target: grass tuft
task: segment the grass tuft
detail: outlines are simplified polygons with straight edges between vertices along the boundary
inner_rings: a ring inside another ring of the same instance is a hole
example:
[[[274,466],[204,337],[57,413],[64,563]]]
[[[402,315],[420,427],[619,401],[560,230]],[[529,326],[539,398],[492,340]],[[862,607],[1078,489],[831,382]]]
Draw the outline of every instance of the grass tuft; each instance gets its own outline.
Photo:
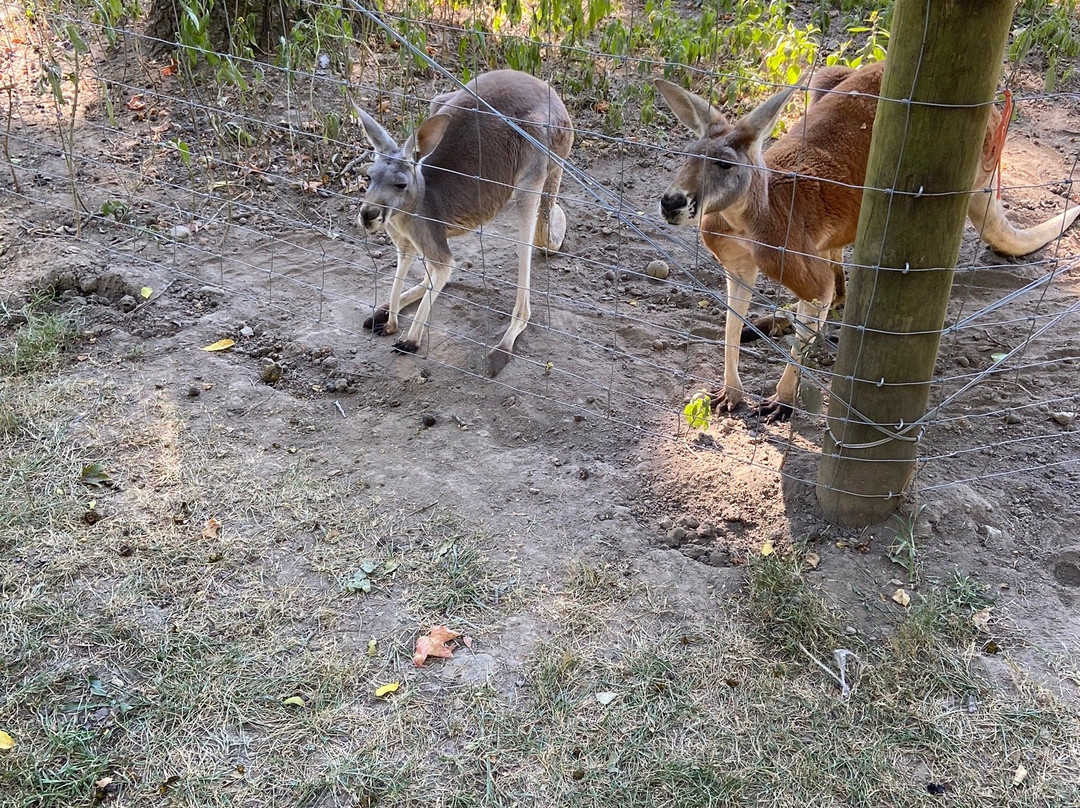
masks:
[[[64,350],[74,341],[77,331],[75,323],[68,315],[61,313],[43,313],[29,308],[15,313],[8,312],[0,326],[0,374],[13,376],[38,373],[59,367]],[[13,330],[13,334],[3,335],[3,330]]]

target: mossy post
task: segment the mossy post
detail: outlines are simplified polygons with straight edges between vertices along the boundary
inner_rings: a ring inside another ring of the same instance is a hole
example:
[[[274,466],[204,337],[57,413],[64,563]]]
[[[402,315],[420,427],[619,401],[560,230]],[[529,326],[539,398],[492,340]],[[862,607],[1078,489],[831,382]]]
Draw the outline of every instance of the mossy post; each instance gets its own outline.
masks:
[[[817,494],[827,520],[858,527],[883,521],[895,510],[914,472],[921,427],[909,427],[924,415],[972,186],[989,114],[987,103],[994,99],[1015,0],[897,0],[878,110],[876,114],[844,321],[831,393]]]

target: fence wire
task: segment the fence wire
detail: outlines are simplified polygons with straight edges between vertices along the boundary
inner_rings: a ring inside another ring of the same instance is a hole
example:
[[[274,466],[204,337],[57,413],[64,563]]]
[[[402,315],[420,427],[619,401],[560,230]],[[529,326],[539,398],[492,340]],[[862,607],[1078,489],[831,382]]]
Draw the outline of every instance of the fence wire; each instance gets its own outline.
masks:
[[[498,32],[477,6],[438,4],[438,16],[414,16],[410,2],[383,10],[305,0],[298,6],[315,33],[307,40],[282,38],[277,58],[214,51],[205,41],[176,43],[150,36],[130,15],[108,16],[101,5],[47,10],[4,25],[5,163],[0,182],[8,217],[29,237],[57,237],[133,272],[162,270],[197,287],[210,283],[299,329],[330,329],[362,359],[383,368],[393,360],[387,343],[359,326],[387,298],[395,251],[385,236],[366,236],[355,220],[371,154],[351,110],[360,103],[400,141],[425,117],[431,99],[485,70],[520,60],[564,96],[575,122],[575,143],[564,168],[560,202],[568,214],[567,244],[558,256],[534,262],[533,317],[508,370],[494,380],[481,370],[490,335],[504,330],[517,289],[511,264],[518,237],[496,223],[482,226],[433,310],[421,361],[465,375],[468,383],[590,416],[601,401],[605,418],[636,439],[687,441],[682,406],[694,393],[722,386],[723,319],[728,310],[723,273],[692,229],[668,227],[657,213],[658,199],[686,154],[689,139],[655,103],[648,80],[662,75],[687,81],[703,94],[762,96],[787,83],[709,68],[707,52],[689,64],[614,46],[630,42],[611,37],[559,43],[554,20],[543,39],[519,21]],[[968,244],[957,272],[927,415],[901,431],[918,440],[921,490],[1013,475],[1048,473],[1080,462],[1076,417],[1080,388],[1070,368],[1080,362],[1080,341],[1067,339],[1080,307],[1080,262],[1074,233],[1030,256],[1005,264]],[[796,407],[792,427],[747,421],[753,440],[696,442],[695,447],[811,486],[813,462],[764,463],[758,453],[763,440],[790,456],[812,460],[820,450],[821,411],[813,404]],[[779,286],[766,281],[747,291],[753,299],[740,361],[751,399],[767,397],[791,353],[790,338],[773,333],[761,318],[788,315],[793,298]],[[1046,167],[1047,182],[1004,185],[1006,199],[1053,196],[1067,206],[1080,150],[1067,168]],[[800,380],[828,399],[834,346],[819,339]],[[1019,112],[1068,97],[1011,88]],[[321,39],[316,24],[323,17],[350,21]],[[166,266],[145,250],[148,241],[169,256]],[[642,24],[633,5],[621,31]],[[670,275],[648,270],[651,261],[663,261]],[[1024,433],[1004,432],[1024,415]],[[883,435],[896,434],[896,423],[879,425]]]

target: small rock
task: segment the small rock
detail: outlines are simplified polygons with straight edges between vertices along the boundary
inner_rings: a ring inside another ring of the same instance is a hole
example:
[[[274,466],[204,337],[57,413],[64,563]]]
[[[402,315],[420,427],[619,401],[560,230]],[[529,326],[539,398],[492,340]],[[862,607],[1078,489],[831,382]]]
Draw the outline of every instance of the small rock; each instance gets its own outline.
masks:
[[[199,288],[199,294],[212,297],[225,297],[225,290],[220,287],[206,285]]]
[[[858,633],[857,629],[853,626],[845,626],[844,631],[845,635],[850,636],[854,636]]]
[[[188,397],[194,398],[197,397],[202,393],[199,387],[195,385],[189,385],[187,392]]]
[[[958,365],[964,368],[970,367],[971,363],[969,358],[965,356],[960,356],[957,361]]]
[[[1065,426],[1069,426],[1073,424],[1078,414],[1074,412],[1061,411],[1063,412],[1052,412],[1050,418],[1060,425]]]
[[[988,525],[983,525],[983,532],[988,541],[1000,543],[1003,537],[1003,531],[995,527]]]
[[[667,534],[664,542],[665,546],[673,549],[680,547],[688,532],[683,527],[673,527]]]
[[[339,378],[334,381],[334,388],[335,392],[344,392],[348,386],[348,380],[345,378]]]
[[[254,329],[249,326],[245,326],[241,328],[239,333],[242,337],[249,338],[255,335]]]
[[[609,281],[615,281],[616,277],[616,272],[612,269],[608,269],[604,274],[604,278]]]
[[[576,422],[581,422],[585,420],[585,416],[580,413],[575,413],[573,416],[573,420]]]
[[[86,276],[79,279],[79,285],[80,291],[84,294],[91,294],[97,291],[99,279],[95,276]]]
[[[1005,420],[1006,424],[1013,425],[1022,423],[1022,418],[1017,412],[1011,411],[1006,415]]]
[[[715,526],[709,522],[703,522],[697,529],[697,536],[704,539],[709,539],[715,537],[716,533]]]
[[[682,518],[681,523],[687,530],[697,530],[700,524],[699,520],[693,516],[687,515]]]
[[[655,339],[652,344],[653,351],[663,351],[667,348],[667,344],[664,340],[660,339]]]
[[[665,530],[670,530],[673,526],[673,522],[670,517],[664,516],[658,521],[658,525],[660,529]]]
[[[170,238],[177,240],[188,240],[191,235],[191,231],[189,227],[182,225],[175,225],[168,230],[167,233]]]
[[[658,279],[666,279],[669,275],[670,270],[668,264],[661,260],[652,260],[646,267],[646,274],[650,277]]]
[[[131,295],[124,295],[119,302],[119,308],[125,312],[130,312],[136,308],[137,304],[136,299]]]
[[[435,426],[437,422],[437,419],[435,415],[430,413],[425,413],[422,418],[422,426],[425,428],[429,428]]]

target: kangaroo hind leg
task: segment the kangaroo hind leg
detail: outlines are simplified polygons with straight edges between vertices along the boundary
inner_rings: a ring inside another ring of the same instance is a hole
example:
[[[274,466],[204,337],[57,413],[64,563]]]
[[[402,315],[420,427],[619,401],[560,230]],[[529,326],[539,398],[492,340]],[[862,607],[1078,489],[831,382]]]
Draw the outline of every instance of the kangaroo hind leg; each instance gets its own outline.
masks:
[[[530,300],[531,268],[533,237],[537,234],[538,214],[543,194],[538,185],[531,188],[521,188],[515,191],[510,204],[514,208],[518,224],[517,235],[518,278],[516,299],[509,327],[500,341],[488,354],[490,376],[494,378],[502,371],[512,356],[516,339],[525,328],[531,315]]]

